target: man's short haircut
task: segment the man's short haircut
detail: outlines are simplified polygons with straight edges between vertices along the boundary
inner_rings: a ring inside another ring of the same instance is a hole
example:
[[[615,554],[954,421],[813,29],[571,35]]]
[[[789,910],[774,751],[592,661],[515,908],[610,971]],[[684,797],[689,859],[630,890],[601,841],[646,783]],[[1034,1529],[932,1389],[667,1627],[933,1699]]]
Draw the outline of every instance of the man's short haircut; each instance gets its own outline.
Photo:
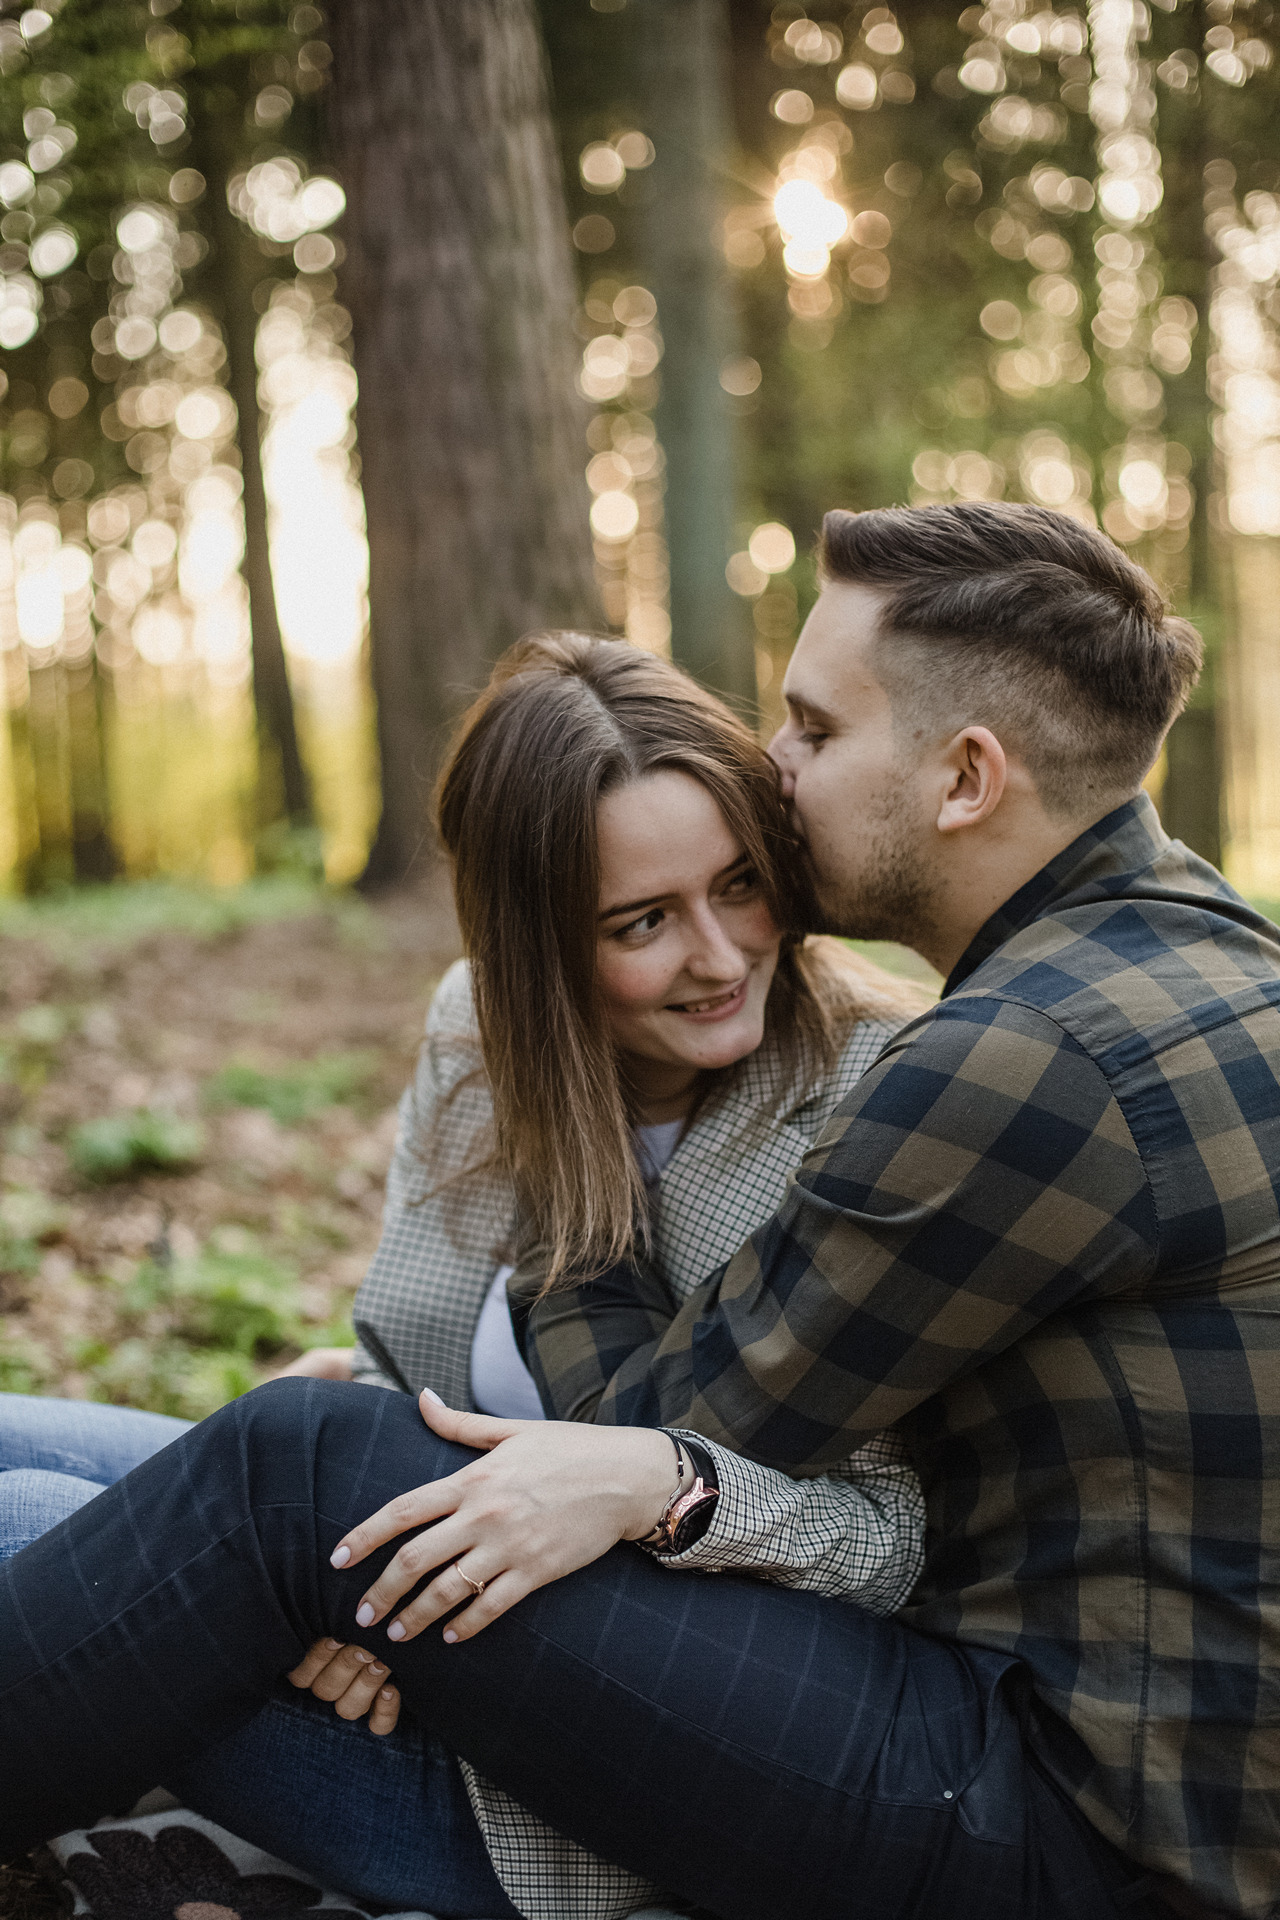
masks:
[[[896,729],[949,735],[967,724],[984,724],[1024,760],[1047,810],[1075,816],[1136,792],[1198,677],[1202,659],[1201,638],[1187,621],[1173,616],[1154,581],[1103,534],[1057,511],[1008,503],[973,502],[826,514],[819,560],[824,579],[882,590],[886,596],[872,664],[892,702]]]

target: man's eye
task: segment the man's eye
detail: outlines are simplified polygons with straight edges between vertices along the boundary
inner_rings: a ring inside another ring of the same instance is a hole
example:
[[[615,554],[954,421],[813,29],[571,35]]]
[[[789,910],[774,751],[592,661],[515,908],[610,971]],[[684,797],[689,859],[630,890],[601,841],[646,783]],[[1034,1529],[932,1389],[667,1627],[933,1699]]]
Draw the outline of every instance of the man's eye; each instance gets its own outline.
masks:
[[[815,729],[804,728],[800,736],[803,743],[815,747],[819,746],[829,736],[825,733]]]

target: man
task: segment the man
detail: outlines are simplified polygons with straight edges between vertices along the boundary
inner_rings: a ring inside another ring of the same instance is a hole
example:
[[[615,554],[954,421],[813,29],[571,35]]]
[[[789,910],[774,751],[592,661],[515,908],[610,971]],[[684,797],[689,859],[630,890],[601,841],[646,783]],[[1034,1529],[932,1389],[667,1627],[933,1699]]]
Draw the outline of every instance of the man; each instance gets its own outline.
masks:
[[[828,925],[845,935],[905,941],[947,977],[939,1008],[901,1033],[833,1117],[772,1220],[678,1312],[643,1273],[618,1273],[533,1311],[530,1352],[546,1398],[561,1416],[685,1428],[789,1472],[815,1472],[895,1422],[921,1469],[930,1514],[926,1570],[902,1618],[933,1637],[1019,1656],[1032,1680],[1024,1752],[1124,1856],[1151,1869],[1174,1911],[1272,1914],[1280,1885],[1280,1508],[1275,1475],[1280,1456],[1280,941],[1214,870],[1165,836],[1141,785],[1199,670],[1197,636],[1167,613],[1149,579],[1097,532],[1036,508],[970,504],[826,517],[820,595],[785,676],[788,718],[771,747],[807,841]]]

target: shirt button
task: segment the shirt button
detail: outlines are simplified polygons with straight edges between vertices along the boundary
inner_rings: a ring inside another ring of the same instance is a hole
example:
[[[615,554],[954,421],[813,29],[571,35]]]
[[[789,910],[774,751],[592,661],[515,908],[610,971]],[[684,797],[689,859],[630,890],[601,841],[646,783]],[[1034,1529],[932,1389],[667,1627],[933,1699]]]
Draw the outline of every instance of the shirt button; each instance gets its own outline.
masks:
[[[945,1790],[943,1794],[943,1798],[948,1801],[954,1798],[953,1792],[949,1790]]]

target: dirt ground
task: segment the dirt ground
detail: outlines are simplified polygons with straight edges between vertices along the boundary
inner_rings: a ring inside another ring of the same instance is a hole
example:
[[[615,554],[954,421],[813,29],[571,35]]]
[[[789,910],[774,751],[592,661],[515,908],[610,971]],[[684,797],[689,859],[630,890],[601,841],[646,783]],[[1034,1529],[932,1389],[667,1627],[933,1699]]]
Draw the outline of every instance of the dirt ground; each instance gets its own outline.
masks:
[[[349,1303],[377,1240],[382,1183],[395,1131],[395,1104],[411,1069],[430,989],[458,948],[442,887],[381,902],[262,886],[204,900],[181,890],[140,890],[134,899],[0,914],[0,1388],[105,1399],[199,1418],[304,1346],[349,1340]]]
[[[430,990],[458,950],[455,925],[441,885],[377,903],[264,883],[222,897],[160,886],[0,911],[0,1389],[96,1398],[199,1418],[308,1345],[350,1342],[350,1301],[378,1238],[382,1184],[395,1132],[395,1105],[411,1070]],[[49,1855],[0,1869],[0,1915],[6,1920],[53,1920],[71,1907]]]

